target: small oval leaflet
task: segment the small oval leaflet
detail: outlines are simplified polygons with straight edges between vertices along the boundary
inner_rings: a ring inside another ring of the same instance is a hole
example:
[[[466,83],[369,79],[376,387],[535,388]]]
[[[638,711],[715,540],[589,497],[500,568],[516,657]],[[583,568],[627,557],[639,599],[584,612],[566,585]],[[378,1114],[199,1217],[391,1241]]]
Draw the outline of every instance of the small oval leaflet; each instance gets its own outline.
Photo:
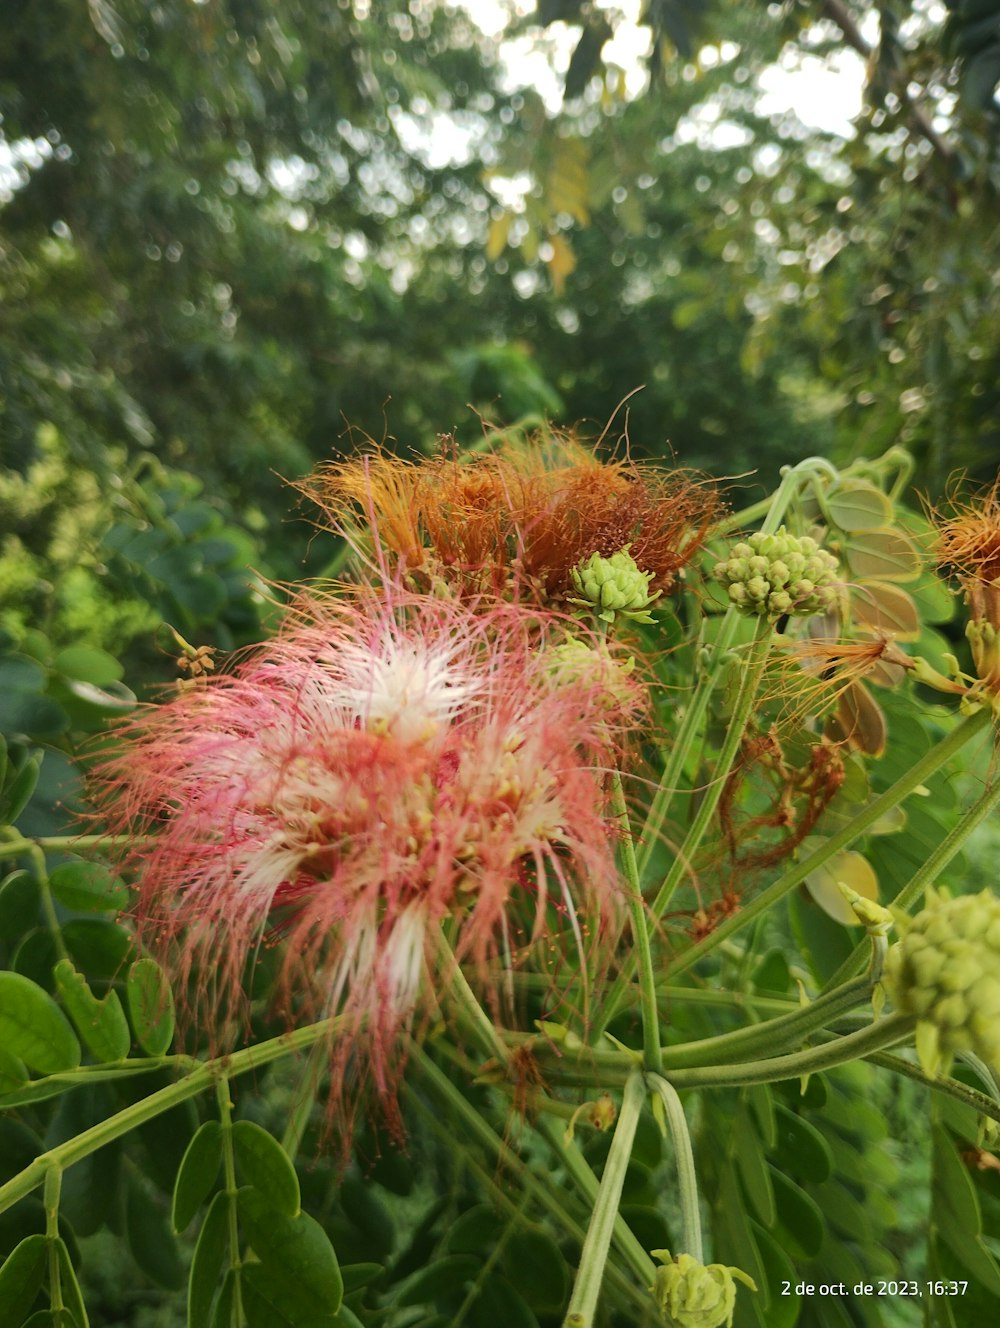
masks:
[[[71,1026],[53,999],[43,990],[27,978],[15,972],[0,972],[0,1042],[7,1052],[24,1062],[30,1069],[42,1074],[52,1074],[78,1068],[81,1058],[81,1048]]]
[[[326,1233],[316,1220],[301,1212],[293,1218],[279,1212],[253,1186],[239,1190],[238,1209],[241,1228],[261,1262],[255,1276],[259,1292],[267,1285],[269,1294],[276,1296],[290,1322],[314,1325],[334,1316],[343,1300],[343,1282],[335,1252]]]
[[[214,1186],[222,1156],[222,1128],[218,1121],[210,1120],[203,1123],[191,1138],[179,1167],[174,1187],[172,1207],[172,1224],[175,1232],[179,1233],[186,1229]]]
[[[278,1141],[258,1124],[244,1120],[232,1125],[232,1137],[237,1168],[243,1180],[261,1192],[278,1211],[293,1218],[300,1212],[300,1195],[298,1179],[291,1161]]]
[[[24,1316],[30,1309],[41,1286],[47,1262],[48,1243],[46,1237],[40,1234],[26,1236],[12,1251],[0,1269],[0,1325],[21,1325]]]
[[[63,864],[55,869],[49,877],[49,884],[57,899],[68,908],[81,912],[118,912],[127,906],[129,898],[128,889],[120,878],[113,876],[103,864],[82,861]]]
[[[126,985],[126,994],[129,1013],[137,1040],[144,1051],[151,1056],[160,1056],[166,1053],[173,1039],[175,1024],[173,996],[165,974],[155,959],[145,956],[131,964]]]
[[[64,958],[54,966],[53,973],[59,994],[77,1030],[90,1051],[99,1061],[112,1062],[126,1059],[131,1045],[131,1036],[118,995],[113,989],[102,999],[95,997],[83,975],[76,970],[70,960]]]

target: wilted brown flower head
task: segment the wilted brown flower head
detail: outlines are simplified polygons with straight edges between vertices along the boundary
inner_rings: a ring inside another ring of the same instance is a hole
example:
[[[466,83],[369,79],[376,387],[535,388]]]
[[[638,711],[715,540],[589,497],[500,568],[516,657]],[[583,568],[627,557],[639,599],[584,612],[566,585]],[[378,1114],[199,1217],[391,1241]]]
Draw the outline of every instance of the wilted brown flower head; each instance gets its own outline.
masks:
[[[1000,478],[983,496],[954,503],[952,515],[939,523],[934,552],[938,562],[956,573],[965,588],[972,617],[988,620],[994,628],[1000,628]]]
[[[462,593],[490,593],[555,605],[572,592],[571,570],[594,553],[609,558],[627,545],[640,570],[651,574],[651,590],[666,590],[705,539],[721,505],[714,486],[692,473],[637,464],[627,459],[603,459],[568,435],[518,444],[505,441],[492,451],[462,455],[447,445],[437,457],[416,464],[380,451],[322,466],[303,488],[324,510],[333,528],[356,539],[358,519],[384,551],[398,559],[406,572],[439,579]]]
[[[981,688],[992,695],[995,709],[1000,701],[1000,477],[992,487],[980,497],[953,503],[953,515],[939,523],[935,553],[940,564],[955,571],[964,589],[969,612],[966,634],[970,643],[975,669]]]

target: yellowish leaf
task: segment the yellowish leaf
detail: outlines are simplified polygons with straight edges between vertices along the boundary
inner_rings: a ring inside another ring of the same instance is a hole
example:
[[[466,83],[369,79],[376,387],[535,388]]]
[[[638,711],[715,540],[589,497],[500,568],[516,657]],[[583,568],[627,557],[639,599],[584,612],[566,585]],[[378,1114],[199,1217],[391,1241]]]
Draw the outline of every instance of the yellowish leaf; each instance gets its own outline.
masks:
[[[563,295],[565,288],[566,278],[573,272],[576,266],[576,259],[572,247],[566,238],[559,232],[550,237],[549,243],[552,249],[552,254],[548,261],[548,266],[552,280],[553,290],[557,297]]]
[[[863,584],[854,586],[851,601],[852,613],[856,622],[877,632],[904,639],[916,639],[920,632],[920,622],[915,603],[910,595],[899,587],[880,581],[868,581]]]
[[[512,220],[512,214],[506,211],[499,216],[492,219],[489,227],[485,249],[485,255],[489,261],[495,261],[503,252],[507,244]]]
[[[864,898],[874,902],[878,900],[878,880],[872,867],[862,855],[855,851],[841,851],[833,856],[805,878],[805,885],[815,902],[836,921],[847,926],[859,926],[858,917],[839,888],[842,882]]]
[[[907,581],[918,576],[922,567],[922,558],[916,543],[908,536],[890,527],[854,532],[844,541],[843,552],[853,577],[859,580],[872,579]]]
[[[883,711],[862,683],[853,683],[840,693],[835,713],[828,722],[828,730],[833,740],[849,742],[852,747],[868,755],[878,757],[884,753],[887,740],[887,727]]]

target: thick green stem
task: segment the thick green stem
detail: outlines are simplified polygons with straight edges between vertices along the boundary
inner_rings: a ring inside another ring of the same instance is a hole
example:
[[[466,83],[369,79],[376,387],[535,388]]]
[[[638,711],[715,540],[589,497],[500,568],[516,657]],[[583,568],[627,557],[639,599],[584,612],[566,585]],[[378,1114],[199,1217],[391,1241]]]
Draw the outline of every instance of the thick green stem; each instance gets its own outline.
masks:
[[[56,913],[51,891],[44,852],[36,843],[30,843],[27,851],[33,862],[35,873],[39,888],[43,914],[56,952],[60,959],[69,959]]]
[[[893,900],[891,906],[907,913],[963,846],[975,829],[993,812],[1000,800],[1000,778],[989,784],[978,800],[970,806]],[[829,987],[837,986],[859,970],[863,966],[865,943],[861,942],[828,982]]]
[[[622,835],[621,851],[626,880],[633,937],[635,945],[640,987],[644,1056],[646,1068],[657,1073],[662,1069],[662,1055],[660,1047],[656,984],[645,905],[642,894],[629,815],[624,795],[620,773],[616,770],[612,777],[612,811],[619,823]]]
[[[819,848],[788,869],[777,881],[753,899],[738,913],[724,920],[711,935],[689,947],[668,966],[663,976],[668,978],[688,968],[730,936],[748,925],[769,909],[836,853],[850,845],[890,810],[901,802],[955,756],[960,749],[992,722],[991,711],[983,709],[965,718],[904,775]]]
[[[505,1064],[509,1056],[509,1051],[491,1020],[483,1009],[464,974],[446,937],[440,932],[436,948],[444,966],[444,977],[451,993],[455,998],[466,1023],[488,1055],[496,1056],[501,1064]]]
[[[182,1102],[210,1089],[222,1074],[232,1078],[265,1065],[309,1046],[334,1033],[340,1021],[340,1017],[334,1017],[206,1063],[180,1080],[139,1101],[42,1154],[17,1175],[0,1187],[0,1212],[4,1211],[43,1183],[50,1168],[54,1165],[64,1170],[109,1143]]]
[[[836,1038],[818,1047],[812,1047],[787,1055],[744,1063],[683,1069],[671,1072],[671,1081],[676,1088],[739,1086],[775,1082],[801,1077],[884,1050],[908,1038],[916,1027],[916,1016],[896,1013],[880,1020],[855,1033]]]
[[[650,1076],[650,1086],[658,1095],[664,1106],[673,1142],[678,1179],[678,1193],[682,1222],[682,1245],[675,1253],[689,1253],[700,1263],[704,1263],[704,1257],[694,1155],[685,1113],[679,1096],[671,1083],[661,1076]]]
[[[581,1260],[563,1328],[589,1328],[593,1323],[613,1230],[618,1213],[625,1176],[646,1091],[645,1083],[641,1073],[635,1071],[626,1084],[622,1104],[581,1255]]]
[[[828,1024],[850,1010],[870,1000],[872,984],[866,976],[844,985],[789,1013],[767,1021],[694,1042],[666,1048],[664,1052],[664,1062],[671,1071],[679,1068],[749,1059],[761,1053],[770,1053],[801,1042],[810,1034]]]

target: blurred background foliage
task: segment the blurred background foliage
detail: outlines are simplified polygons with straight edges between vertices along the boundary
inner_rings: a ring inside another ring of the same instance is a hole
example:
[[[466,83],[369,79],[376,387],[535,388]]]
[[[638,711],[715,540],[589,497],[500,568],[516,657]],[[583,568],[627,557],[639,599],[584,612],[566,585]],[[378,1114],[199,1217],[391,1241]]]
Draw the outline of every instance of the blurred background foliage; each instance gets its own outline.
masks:
[[[1000,450],[1000,237],[997,76],[1000,71],[1000,6],[992,0],[897,0],[878,6],[824,0],[749,6],[730,0],[651,0],[644,6],[573,0],[463,6],[435,1],[213,0],[176,6],[144,0],[9,0],[0,19],[0,595],[7,628],[44,627],[59,646],[81,640],[119,652],[163,617],[231,646],[259,629],[242,565],[277,578],[324,570],[333,552],[326,537],[305,540],[282,481],[365,435],[424,450],[444,431],[471,445],[484,426],[576,420],[585,434],[622,433],[624,396],[632,449],[770,483],[782,461],[816,451],[843,460],[905,442],[918,458],[917,484],[937,496],[956,467],[988,479]],[[761,100],[770,70],[814,70],[865,60],[865,103],[844,134],[818,130]],[[539,52],[562,78],[563,101],[540,95]],[[640,16],[648,39],[620,64],[616,42]]]

